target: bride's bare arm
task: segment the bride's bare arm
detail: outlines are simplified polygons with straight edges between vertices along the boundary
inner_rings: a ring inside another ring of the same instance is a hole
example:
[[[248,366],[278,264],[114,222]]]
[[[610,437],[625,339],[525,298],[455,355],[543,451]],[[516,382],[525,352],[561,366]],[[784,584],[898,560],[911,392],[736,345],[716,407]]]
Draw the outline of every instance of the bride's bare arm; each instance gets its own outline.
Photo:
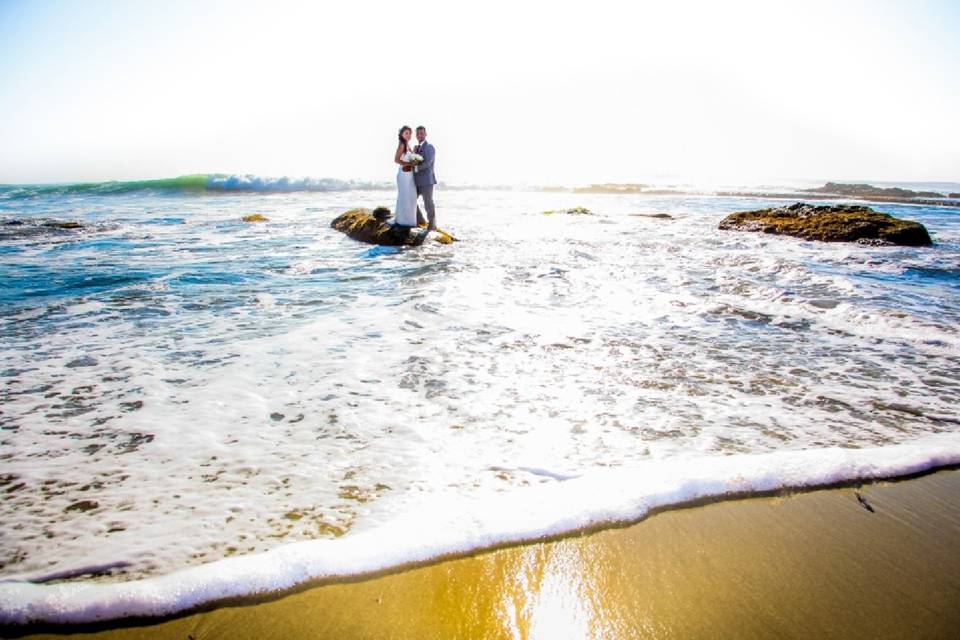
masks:
[[[401,158],[405,151],[405,147],[403,144],[399,144],[395,154],[395,163],[396,163],[402,166],[408,166],[409,163],[404,162]]]

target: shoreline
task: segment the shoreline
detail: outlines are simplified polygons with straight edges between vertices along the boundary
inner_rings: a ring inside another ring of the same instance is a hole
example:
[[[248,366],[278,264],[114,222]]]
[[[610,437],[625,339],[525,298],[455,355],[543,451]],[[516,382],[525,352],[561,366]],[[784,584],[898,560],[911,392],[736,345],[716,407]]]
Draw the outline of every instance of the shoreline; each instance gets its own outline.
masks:
[[[293,589],[301,585],[374,574],[384,570],[459,557],[505,546],[546,540],[643,520],[653,511],[708,501],[902,477],[960,463],[960,435],[939,433],[898,445],[857,449],[839,447],[745,455],[651,461],[637,468],[614,469],[465,502],[454,496],[437,495],[419,509],[413,509],[372,529],[339,539],[318,539],[287,544],[260,553],[223,559],[140,580],[107,583],[75,582],[41,585],[24,582],[0,583],[0,624],[84,624],[126,618],[160,617]]]
[[[147,631],[157,638],[210,637],[202,630],[211,623],[227,624],[233,637],[316,637],[298,611],[307,609],[324,620],[330,637],[376,637],[389,630],[397,637],[446,637],[481,628],[488,630],[468,637],[499,637],[507,632],[502,616],[489,611],[478,619],[467,614],[474,597],[501,603],[506,590],[518,611],[532,611],[533,599],[544,599],[543,583],[535,590],[518,578],[532,565],[541,574],[549,568],[540,565],[556,554],[576,556],[589,574],[593,558],[622,553],[641,559],[625,575],[619,565],[591,576],[591,587],[566,598],[575,610],[583,598],[597,605],[595,586],[613,581],[618,584],[612,599],[608,586],[598,590],[606,594],[590,616],[595,624],[616,619],[631,632],[610,637],[634,637],[639,628],[632,616],[640,589],[649,598],[648,568],[655,564],[659,577],[670,576],[657,590],[680,593],[709,584],[743,584],[740,568],[752,575],[753,563],[734,564],[713,577],[716,545],[732,544],[725,554],[764,554],[763,548],[754,548],[753,537],[779,540],[775,549],[786,565],[798,565],[798,555],[815,565],[799,576],[806,580],[832,566],[850,568],[850,562],[867,577],[848,598],[886,601],[889,608],[904,594],[903,574],[924,579],[910,587],[910,606],[931,601],[923,595],[925,586],[960,602],[960,470],[955,466],[890,480],[880,480],[867,484],[845,483],[827,488],[773,491],[763,496],[709,498],[654,510],[638,523],[616,523],[525,544],[509,544],[462,556],[409,564],[363,575],[308,583],[282,592],[222,601],[165,618],[119,620],[98,624],[0,627],[0,635],[50,637],[82,632],[96,638],[134,638]],[[845,624],[844,612],[818,597],[805,604],[819,611],[818,618],[838,628]],[[729,617],[734,611],[700,611],[707,619],[721,615],[747,637],[750,621],[742,616]],[[762,596],[779,616],[786,613],[776,598],[749,588],[741,595],[752,602]],[[673,602],[660,596],[657,606],[676,612],[691,604],[678,596]],[[439,591],[453,598],[440,612],[425,606]],[[955,611],[935,611],[944,624],[960,624],[960,608]],[[870,559],[869,565],[851,560],[850,549],[858,549]],[[842,587],[839,574],[822,586],[830,593]],[[394,605],[385,617],[376,611],[388,595]],[[767,567],[753,578],[765,583],[771,578]],[[889,620],[876,633],[899,628]],[[242,636],[243,629],[258,627],[256,635]],[[371,604],[372,593],[380,594],[376,609]],[[512,571],[497,571],[490,572],[506,564]],[[418,622],[404,629],[404,619]],[[731,535],[713,537],[718,529]],[[830,549],[839,544],[844,554]],[[531,613],[529,624],[539,624]],[[807,633],[823,631],[813,626]],[[902,621],[910,616],[895,614]]]

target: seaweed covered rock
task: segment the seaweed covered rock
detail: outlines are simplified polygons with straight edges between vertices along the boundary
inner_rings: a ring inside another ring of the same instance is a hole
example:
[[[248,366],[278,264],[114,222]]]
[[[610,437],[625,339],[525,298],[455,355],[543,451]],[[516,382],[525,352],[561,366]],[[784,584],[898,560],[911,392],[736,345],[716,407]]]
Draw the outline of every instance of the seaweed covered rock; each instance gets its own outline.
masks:
[[[43,222],[43,226],[50,228],[65,229],[80,229],[84,227],[80,222],[72,221],[49,221],[44,223]]]
[[[454,237],[442,230],[428,231],[424,226],[408,227],[388,223],[389,210],[380,207],[373,211],[367,209],[359,208],[350,210],[338,216],[332,221],[330,226],[356,240],[372,244],[387,246],[418,246],[428,239],[444,244],[450,244],[455,241]]]
[[[797,203],[789,206],[733,213],[722,220],[719,225],[719,229],[761,232],[829,242],[868,242],[913,246],[926,246],[933,243],[925,227],[917,222],[899,219],[864,206],[848,205],[817,206],[804,203]]]

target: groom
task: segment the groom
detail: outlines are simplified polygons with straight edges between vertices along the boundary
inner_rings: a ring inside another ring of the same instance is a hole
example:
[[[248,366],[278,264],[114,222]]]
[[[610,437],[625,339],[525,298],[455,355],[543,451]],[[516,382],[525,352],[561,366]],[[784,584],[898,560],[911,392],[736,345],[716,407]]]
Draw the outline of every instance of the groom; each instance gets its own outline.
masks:
[[[436,230],[435,209],[433,197],[434,186],[437,182],[434,172],[435,148],[426,139],[427,133],[425,127],[421,125],[416,128],[416,136],[418,143],[415,151],[423,157],[423,161],[416,165],[414,176],[418,197],[422,196],[428,219],[428,230]],[[418,206],[417,213],[418,223],[423,223],[422,216]]]

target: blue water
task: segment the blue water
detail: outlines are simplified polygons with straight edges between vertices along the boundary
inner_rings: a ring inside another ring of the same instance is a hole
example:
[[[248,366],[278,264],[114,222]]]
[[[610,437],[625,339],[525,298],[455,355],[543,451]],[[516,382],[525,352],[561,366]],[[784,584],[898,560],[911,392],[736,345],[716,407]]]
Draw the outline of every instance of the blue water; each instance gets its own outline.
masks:
[[[413,248],[369,247],[329,229],[330,220],[347,208],[393,204],[391,189],[317,181],[309,190],[211,190],[179,185],[0,190],[0,313],[4,487],[11,488],[0,512],[3,576],[34,578],[97,563],[120,567],[103,579],[126,579],[165,573],[230,555],[260,552],[294,540],[352,535],[450,493],[467,500],[644,463],[834,447],[885,447],[957,429],[955,399],[960,392],[960,209],[888,204],[870,206],[926,224],[936,244],[928,249],[827,244],[716,230],[728,212],[772,206],[768,200],[703,196],[602,195],[496,190],[438,190],[439,222],[461,241]],[[571,206],[587,206],[595,216],[541,215]],[[81,223],[75,230],[43,226],[50,221]],[[669,213],[670,220],[636,217],[637,213]],[[242,222],[249,214],[263,214],[268,222]]]

